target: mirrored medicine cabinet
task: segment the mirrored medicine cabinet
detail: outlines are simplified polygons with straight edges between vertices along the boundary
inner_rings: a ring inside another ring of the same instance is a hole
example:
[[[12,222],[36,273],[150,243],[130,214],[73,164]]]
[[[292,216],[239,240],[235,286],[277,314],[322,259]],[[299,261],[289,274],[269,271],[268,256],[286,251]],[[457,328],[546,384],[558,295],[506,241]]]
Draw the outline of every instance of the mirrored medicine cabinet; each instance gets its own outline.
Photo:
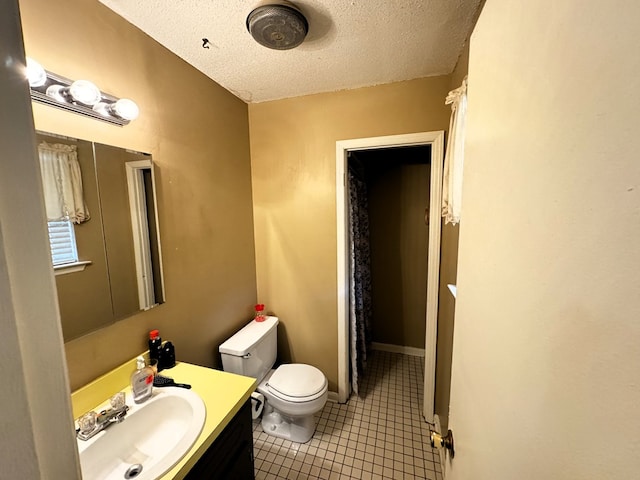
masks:
[[[70,145],[75,146],[82,179],[82,188],[89,219],[78,224],[71,223],[78,261],[54,266],[64,340],[68,341],[163,303],[165,299],[158,222],[158,215],[154,181],[154,165],[150,155],[112,146],[37,131],[38,143]]]

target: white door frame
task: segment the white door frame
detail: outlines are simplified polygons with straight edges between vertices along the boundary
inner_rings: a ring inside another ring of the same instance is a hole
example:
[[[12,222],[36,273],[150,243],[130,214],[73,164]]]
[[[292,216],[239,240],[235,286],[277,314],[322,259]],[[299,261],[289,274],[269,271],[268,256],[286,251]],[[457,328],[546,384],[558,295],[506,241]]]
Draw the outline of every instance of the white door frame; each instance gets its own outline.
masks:
[[[150,159],[131,161],[125,163],[128,188],[130,212],[132,227],[133,241],[139,301],[140,310],[147,310],[156,305],[153,277],[149,233],[148,212],[143,171],[152,169],[152,163]]]
[[[434,407],[436,352],[439,275],[441,230],[442,186],[444,151],[444,131],[435,131],[407,134],[336,141],[336,208],[337,230],[337,286],[338,362],[338,398],[341,403],[346,402],[351,392],[349,377],[349,283],[348,279],[349,267],[347,250],[348,240],[347,190],[346,185],[347,155],[349,151],[406,146],[431,145],[431,155],[428,262],[427,275],[425,362],[424,395],[423,414],[427,422],[433,423]]]
[[[149,228],[150,213],[147,204],[147,194],[152,193],[154,207],[151,218],[157,227],[159,223],[158,216],[155,173],[153,161],[149,158],[141,160],[125,162],[134,249],[140,310],[148,310],[164,302],[166,297],[164,288],[161,246],[159,231],[156,231],[155,237],[151,239]],[[153,278],[152,241],[158,252],[157,266],[160,273],[159,278]],[[145,170],[149,170],[151,174],[151,192],[147,191],[143,175]]]

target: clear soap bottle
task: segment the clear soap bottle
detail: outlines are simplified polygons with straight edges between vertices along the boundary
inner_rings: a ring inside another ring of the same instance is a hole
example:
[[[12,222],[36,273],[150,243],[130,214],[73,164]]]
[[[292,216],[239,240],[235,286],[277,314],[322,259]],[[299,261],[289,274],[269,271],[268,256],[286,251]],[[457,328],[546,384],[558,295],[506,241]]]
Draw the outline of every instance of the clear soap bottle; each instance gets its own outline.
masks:
[[[145,365],[144,357],[140,356],[137,359],[136,370],[131,377],[131,384],[133,400],[137,404],[142,403],[151,397],[152,393],[154,374],[153,369]]]

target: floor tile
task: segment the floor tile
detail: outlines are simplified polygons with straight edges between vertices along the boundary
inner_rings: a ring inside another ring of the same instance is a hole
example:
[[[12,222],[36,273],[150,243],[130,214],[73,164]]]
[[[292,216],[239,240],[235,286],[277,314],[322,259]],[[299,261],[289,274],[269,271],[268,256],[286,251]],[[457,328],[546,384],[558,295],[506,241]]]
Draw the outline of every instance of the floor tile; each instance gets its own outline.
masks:
[[[316,415],[317,427],[313,438],[305,444],[299,444],[264,434],[259,420],[254,421],[253,428],[255,464],[255,477],[260,480],[357,479],[442,479],[437,450],[433,451],[429,445],[431,426],[424,422],[421,413],[423,397],[423,368],[424,362],[422,358],[387,352],[374,351],[369,355],[367,369],[360,387],[360,395],[353,395],[346,404],[327,402],[323,410]]]

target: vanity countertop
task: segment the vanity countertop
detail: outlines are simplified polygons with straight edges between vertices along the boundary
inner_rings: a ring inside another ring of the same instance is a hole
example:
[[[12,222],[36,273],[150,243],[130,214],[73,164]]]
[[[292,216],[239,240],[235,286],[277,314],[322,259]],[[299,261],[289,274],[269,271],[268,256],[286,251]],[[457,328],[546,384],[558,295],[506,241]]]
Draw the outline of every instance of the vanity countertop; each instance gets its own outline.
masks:
[[[161,477],[162,480],[182,479],[211,445],[247,400],[255,389],[255,379],[178,361],[175,367],[162,371],[161,375],[173,378],[176,382],[192,384],[192,388],[204,401],[206,408],[206,419],[202,432],[190,450],[174,467]],[[86,412],[94,409],[117,391],[129,391],[130,376],[135,369],[135,358],[72,393],[73,414],[76,419]]]

